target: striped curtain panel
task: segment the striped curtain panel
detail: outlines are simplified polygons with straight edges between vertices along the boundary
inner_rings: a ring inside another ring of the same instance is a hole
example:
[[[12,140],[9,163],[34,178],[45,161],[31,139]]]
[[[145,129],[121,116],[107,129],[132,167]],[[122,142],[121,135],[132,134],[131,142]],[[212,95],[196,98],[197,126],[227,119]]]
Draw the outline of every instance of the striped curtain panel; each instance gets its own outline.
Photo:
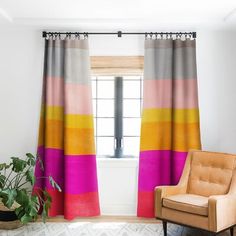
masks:
[[[70,220],[78,216],[95,216],[100,214],[98,195],[94,134],[92,107],[90,68],[90,62],[87,39],[82,40],[76,39],[72,40],[47,39],[45,45],[44,77],[41,116],[40,123],[38,153],[44,163],[44,172],[38,165],[34,174],[38,177],[52,176],[62,189],[62,192],[52,189],[49,183],[42,178],[35,185],[35,192],[40,187],[47,190],[52,198],[52,205],[49,211],[49,216],[64,215],[65,218]]]
[[[187,154],[190,149],[201,149],[200,137],[199,118],[197,87],[196,56],[195,40],[185,39],[187,40],[175,39],[156,39],[158,40],[146,39],[145,44],[144,75],[143,111],[142,117],[139,168],[138,195],[138,216],[145,217],[154,217],[154,190],[156,186],[165,185],[173,185],[177,184],[181,175]]]

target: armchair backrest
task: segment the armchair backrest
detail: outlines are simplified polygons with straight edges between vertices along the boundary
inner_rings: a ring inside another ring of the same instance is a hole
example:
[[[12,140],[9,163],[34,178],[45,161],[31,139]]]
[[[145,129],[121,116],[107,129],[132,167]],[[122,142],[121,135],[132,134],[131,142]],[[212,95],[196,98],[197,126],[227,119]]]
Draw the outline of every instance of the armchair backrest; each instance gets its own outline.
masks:
[[[221,153],[210,152],[200,151],[190,151],[188,158],[191,158],[190,163],[190,170],[188,182],[187,193],[194,194],[208,197],[212,195],[218,195],[227,194],[229,190],[234,169],[235,169],[236,159],[236,155],[227,154]]]

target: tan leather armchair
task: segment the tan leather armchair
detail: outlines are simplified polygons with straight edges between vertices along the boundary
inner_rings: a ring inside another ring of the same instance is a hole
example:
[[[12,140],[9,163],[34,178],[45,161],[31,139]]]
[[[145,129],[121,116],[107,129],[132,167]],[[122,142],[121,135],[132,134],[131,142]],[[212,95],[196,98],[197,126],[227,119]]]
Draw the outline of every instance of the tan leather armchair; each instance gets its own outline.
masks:
[[[167,235],[167,222],[170,222],[209,231],[214,235],[229,228],[232,236],[233,236],[233,227],[236,223],[236,155],[235,155],[194,150],[189,152],[181,178],[177,186],[163,186],[155,188],[155,214],[156,218],[161,219],[163,224],[164,235]]]

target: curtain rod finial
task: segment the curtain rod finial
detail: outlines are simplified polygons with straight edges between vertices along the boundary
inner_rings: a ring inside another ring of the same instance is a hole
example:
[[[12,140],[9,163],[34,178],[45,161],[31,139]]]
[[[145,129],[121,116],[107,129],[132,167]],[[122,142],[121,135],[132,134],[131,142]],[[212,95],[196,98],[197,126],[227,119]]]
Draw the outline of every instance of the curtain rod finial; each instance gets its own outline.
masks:
[[[45,31],[42,32],[42,37],[45,38],[46,38],[47,34],[47,32]]]
[[[196,36],[196,32],[193,32],[192,34],[194,39],[195,39],[197,35]]]

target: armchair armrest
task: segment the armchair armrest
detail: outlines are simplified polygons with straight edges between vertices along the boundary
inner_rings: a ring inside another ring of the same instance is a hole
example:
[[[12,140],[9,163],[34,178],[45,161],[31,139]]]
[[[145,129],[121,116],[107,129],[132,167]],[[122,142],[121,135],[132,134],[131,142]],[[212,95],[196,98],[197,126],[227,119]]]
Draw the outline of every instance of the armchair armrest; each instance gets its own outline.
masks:
[[[208,209],[209,225],[209,229],[212,231],[217,232],[221,230],[229,227],[235,224],[236,224],[236,195],[234,194],[227,194],[225,195],[218,195],[210,196],[208,202]]]
[[[174,195],[187,193],[186,192],[186,185],[177,185],[175,186],[159,186],[155,188],[155,216],[159,218],[161,218],[162,198],[170,196]]]

